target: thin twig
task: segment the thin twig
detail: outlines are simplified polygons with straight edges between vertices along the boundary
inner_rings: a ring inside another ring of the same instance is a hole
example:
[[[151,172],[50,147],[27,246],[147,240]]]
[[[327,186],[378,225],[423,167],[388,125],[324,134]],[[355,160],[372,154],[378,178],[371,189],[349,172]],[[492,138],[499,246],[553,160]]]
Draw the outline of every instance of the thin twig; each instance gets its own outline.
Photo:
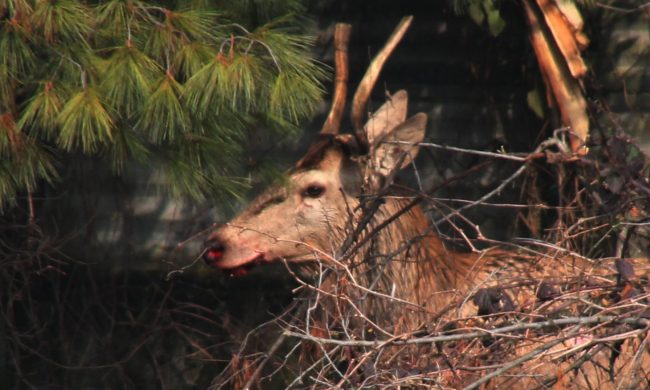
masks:
[[[477,155],[490,157],[494,158],[507,160],[521,162],[525,162],[529,160],[529,157],[522,157],[515,154],[499,153],[475,150],[473,149],[468,149],[445,145],[427,142],[421,142],[416,145],[427,147],[435,148],[444,150]],[[413,142],[401,141],[384,141],[389,144],[413,145]]]
[[[445,335],[415,338],[406,340],[396,340],[398,339],[369,341],[367,340],[340,340],[317,337],[303,334],[286,330],[284,332],[287,336],[299,338],[317,343],[344,346],[368,347],[381,348],[396,345],[411,345],[453,341],[476,338],[483,338],[492,337],[513,332],[518,332],[528,330],[538,330],[549,327],[557,327],[569,325],[577,325],[581,326],[594,324],[611,323],[616,323],[640,326],[650,326],[650,320],[642,318],[621,318],[618,316],[603,316],[597,315],[586,317],[574,317],[551,320],[541,322],[517,324],[493,329],[480,329],[476,331],[467,333],[451,335]]]
[[[265,366],[275,353],[280,347],[286,338],[286,334],[280,334],[275,341],[268,350],[265,355],[265,356],[261,362],[259,362],[254,372],[253,372],[244,386],[243,389],[250,389],[253,384],[257,379]]]

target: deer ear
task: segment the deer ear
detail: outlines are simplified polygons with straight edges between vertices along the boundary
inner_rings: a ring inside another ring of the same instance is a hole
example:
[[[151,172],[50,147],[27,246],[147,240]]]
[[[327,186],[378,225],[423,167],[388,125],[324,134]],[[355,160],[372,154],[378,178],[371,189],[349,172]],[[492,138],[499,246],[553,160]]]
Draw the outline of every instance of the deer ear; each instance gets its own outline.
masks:
[[[386,177],[392,172],[404,168],[410,164],[417,155],[419,148],[417,144],[421,142],[424,138],[427,119],[427,115],[423,113],[418,113],[400,124],[386,134],[371,146],[371,159],[374,166],[374,171]]]
[[[365,126],[365,131],[368,139],[368,143],[371,145],[391,131],[398,125],[404,122],[406,118],[408,101],[408,93],[404,90],[400,90],[388,98],[388,101],[383,104],[369,119]]]

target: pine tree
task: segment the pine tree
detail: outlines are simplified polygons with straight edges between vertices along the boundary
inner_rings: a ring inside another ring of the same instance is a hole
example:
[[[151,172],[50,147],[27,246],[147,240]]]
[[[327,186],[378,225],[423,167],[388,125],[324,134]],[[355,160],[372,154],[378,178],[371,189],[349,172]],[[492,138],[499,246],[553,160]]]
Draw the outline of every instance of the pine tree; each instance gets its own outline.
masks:
[[[99,2],[64,0],[0,0],[0,207],[35,189],[44,180],[56,185],[59,166],[55,163],[66,155],[80,153],[109,162],[117,173],[124,172],[132,161],[145,162],[165,175],[173,194],[198,198],[236,193],[243,183],[231,174],[247,132],[264,122],[263,131],[294,132],[297,123],[312,114],[322,93],[320,84],[325,72],[309,55],[310,38],[305,35],[302,21],[293,15],[299,13],[300,5],[294,1],[162,1],[114,0]]]

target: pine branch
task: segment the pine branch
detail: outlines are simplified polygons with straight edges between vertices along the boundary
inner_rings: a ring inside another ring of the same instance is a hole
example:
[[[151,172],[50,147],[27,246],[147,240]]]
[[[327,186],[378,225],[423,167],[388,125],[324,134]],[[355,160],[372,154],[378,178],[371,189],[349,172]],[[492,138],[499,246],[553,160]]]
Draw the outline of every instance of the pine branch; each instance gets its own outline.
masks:
[[[111,105],[124,113],[127,118],[133,115],[150,95],[154,78],[161,70],[158,64],[132,45],[127,45],[116,49],[108,60],[103,64],[104,72],[101,87]]]
[[[158,163],[178,195],[185,194],[195,198],[233,194],[243,190],[245,182],[233,177],[247,133],[270,132],[279,136],[296,135],[298,122],[312,114],[322,94],[320,83],[326,75],[310,58],[309,40],[300,33],[302,28],[295,18],[282,17],[299,2],[279,2],[265,11],[271,22],[258,29],[246,29],[251,5],[241,8],[236,4],[216,10],[210,2],[181,1],[174,4],[134,0],[111,0],[97,4],[68,0],[33,2],[16,0],[0,4],[0,14],[4,21],[0,27],[0,114],[9,113],[19,121],[16,125],[22,137],[30,137],[36,150],[51,142],[56,153],[81,152],[108,163],[119,174],[128,168],[131,161]],[[0,183],[0,203],[34,186],[38,181],[56,177],[48,156],[34,152],[22,180]],[[19,157],[6,137],[4,147],[0,138],[0,153],[15,162]],[[36,156],[43,157],[43,165],[37,165]],[[233,19],[225,24],[222,13]],[[180,159],[183,163],[169,163],[173,159]]]
[[[97,151],[102,144],[112,139],[112,135],[113,121],[100,100],[98,94],[92,88],[88,88],[79,92],[68,101],[63,108],[58,118],[59,125],[61,130],[57,141],[60,146],[69,151],[80,148],[85,153],[91,153]]]
[[[44,82],[41,87],[40,92],[33,96],[23,111],[22,116],[17,125],[25,131],[35,134],[42,133],[47,140],[52,137],[56,128],[57,119],[61,111],[62,105],[62,99],[58,96],[56,91],[52,82]]]
[[[156,89],[145,103],[139,123],[139,127],[145,128],[150,138],[154,143],[171,142],[177,141],[181,135],[187,132],[191,126],[187,111],[181,102],[184,87],[175,80],[170,74],[166,74],[159,82]]]
[[[80,2],[69,0],[59,0],[57,1],[38,1],[31,18],[33,24],[43,36],[47,43],[79,41],[85,43],[85,39],[91,30],[88,21],[92,20],[90,10]]]
[[[36,58],[29,44],[28,37],[28,33],[23,26],[14,21],[9,21],[1,24],[0,33],[0,49],[2,65],[6,68],[8,73],[13,77],[19,80],[23,78],[35,65]]]

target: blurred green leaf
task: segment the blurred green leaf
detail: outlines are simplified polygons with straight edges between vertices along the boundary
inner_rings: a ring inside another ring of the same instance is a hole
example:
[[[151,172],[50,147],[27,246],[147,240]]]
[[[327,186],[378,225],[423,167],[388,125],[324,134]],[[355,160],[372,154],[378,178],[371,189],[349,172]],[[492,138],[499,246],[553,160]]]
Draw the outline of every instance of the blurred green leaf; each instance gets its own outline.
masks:
[[[483,5],[487,19],[488,26],[491,36],[497,37],[503,30],[506,26],[506,22],[502,17],[499,9],[495,5],[492,1],[486,1]]]
[[[482,7],[477,3],[473,3],[469,5],[468,10],[469,15],[472,19],[477,25],[482,26],[485,19],[485,14]]]
[[[544,118],[544,103],[541,92],[536,88],[529,91],[526,96],[528,107],[534,112],[536,116],[540,118]]]

